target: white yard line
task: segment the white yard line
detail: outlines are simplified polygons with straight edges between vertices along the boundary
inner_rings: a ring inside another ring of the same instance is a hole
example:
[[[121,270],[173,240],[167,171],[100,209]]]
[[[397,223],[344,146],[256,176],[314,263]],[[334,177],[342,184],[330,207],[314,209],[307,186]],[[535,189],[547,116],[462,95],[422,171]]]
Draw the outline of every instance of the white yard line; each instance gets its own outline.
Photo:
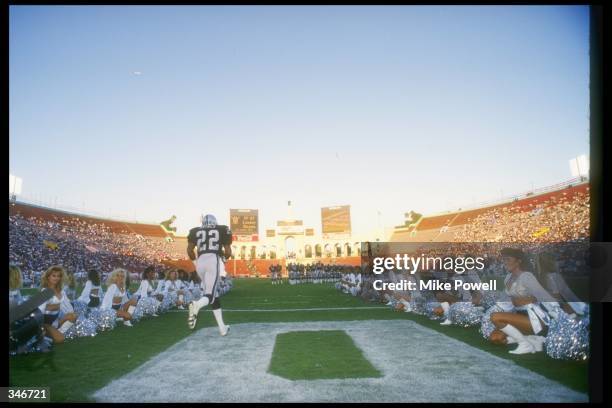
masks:
[[[93,400],[109,402],[588,402],[587,395],[575,391],[515,364],[408,320],[368,320],[282,323],[249,323],[233,325],[229,336],[221,337],[216,327],[202,328],[126,375],[111,382],[93,394]],[[277,334],[299,330],[343,330],[349,334],[368,360],[383,374],[382,378],[290,381],[267,372]]]

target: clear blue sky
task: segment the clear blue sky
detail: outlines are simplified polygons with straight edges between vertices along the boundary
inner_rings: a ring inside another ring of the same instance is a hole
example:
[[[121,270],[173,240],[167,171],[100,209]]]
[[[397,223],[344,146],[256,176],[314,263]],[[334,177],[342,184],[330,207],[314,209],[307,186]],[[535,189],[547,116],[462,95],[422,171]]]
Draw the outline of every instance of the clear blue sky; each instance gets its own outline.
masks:
[[[353,228],[358,234],[376,226],[378,210],[385,226],[402,224],[404,211],[437,212],[530,189],[570,178],[568,160],[589,150],[589,73],[588,6],[455,7],[358,7],[62,6],[11,6],[10,11],[10,172],[23,178],[24,197],[126,217],[158,222],[175,212],[180,233],[196,225],[202,212],[211,212],[227,223],[229,208],[259,208],[261,233],[286,214],[287,199],[293,201],[295,215],[320,232],[320,206],[351,204]]]

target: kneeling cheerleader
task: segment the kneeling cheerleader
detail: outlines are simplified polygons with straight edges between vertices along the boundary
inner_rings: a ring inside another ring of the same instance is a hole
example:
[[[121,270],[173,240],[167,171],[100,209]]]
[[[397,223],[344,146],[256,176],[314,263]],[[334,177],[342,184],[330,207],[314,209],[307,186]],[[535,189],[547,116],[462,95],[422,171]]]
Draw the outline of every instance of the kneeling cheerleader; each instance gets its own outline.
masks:
[[[505,292],[510,298],[515,308],[515,312],[496,312],[490,314],[490,319],[495,327],[489,338],[492,342],[500,344],[507,344],[518,343],[517,348],[509,352],[513,354],[524,354],[542,351],[546,333],[551,317],[557,317],[560,310],[558,303],[540,284],[534,275],[526,270],[528,263],[524,254],[520,249],[505,248],[501,252],[504,264],[509,272],[505,278],[504,283]]]

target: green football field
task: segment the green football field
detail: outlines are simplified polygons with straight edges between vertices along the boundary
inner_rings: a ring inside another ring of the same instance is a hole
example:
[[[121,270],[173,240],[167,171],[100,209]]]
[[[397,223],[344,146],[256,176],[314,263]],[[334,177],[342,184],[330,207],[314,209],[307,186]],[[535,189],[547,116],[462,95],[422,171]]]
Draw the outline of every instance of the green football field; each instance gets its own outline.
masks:
[[[330,284],[272,285],[269,280],[247,279],[235,279],[233,290],[221,299],[225,322],[233,327],[229,336],[239,335],[241,324],[248,324],[283,323],[340,322],[390,321],[407,320],[427,330],[428,336],[458,340],[487,354],[506,360],[575,391],[585,394],[588,390],[588,364],[583,362],[562,361],[551,359],[544,353],[514,356],[508,353],[509,347],[492,345],[483,339],[476,327],[440,326],[438,322],[411,313],[395,312],[379,304],[373,304],[339,292]],[[9,370],[10,386],[26,386],[49,387],[52,401],[92,401],[94,393],[113,381],[124,377],[183,340],[198,335],[187,328],[187,313],[183,311],[171,311],[156,318],[147,318],[129,328],[119,324],[113,331],[101,333],[92,338],[81,338],[55,346],[51,353],[11,356]],[[293,381],[320,380],[330,378],[367,378],[374,381],[384,374],[370,362],[351,339],[349,322],[347,330],[293,331],[276,335],[271,358],[266,364],[267,372]],[[205,309],[200,314],[197,329],[216,326],[212,313]],[[436,354],[426,355],[419,351],[417,357],[433,370]],[[406,331],[402,337],[409,344],[411,333]],[[419,341],[419,347],[427,346],[427,341]]]

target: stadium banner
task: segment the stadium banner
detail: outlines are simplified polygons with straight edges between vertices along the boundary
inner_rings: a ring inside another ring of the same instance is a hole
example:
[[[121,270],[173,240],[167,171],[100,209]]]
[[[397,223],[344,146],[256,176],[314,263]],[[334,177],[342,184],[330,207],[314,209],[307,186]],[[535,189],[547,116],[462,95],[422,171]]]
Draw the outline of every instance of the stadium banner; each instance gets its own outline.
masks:
[[[323,207],[321,210],[322,232],[324,239],[344,239],[351,236],[351,231],[350,205],[342,205],[344,206]]]
[[[304,233],[303,220],[285,220],[283,221],[277,221],[277,235],[303,235]]]
[[[230,209],[230,228],[233,234],[233,240],[241,242],[254,242],[259,240],[258,217],[258,209]]]

